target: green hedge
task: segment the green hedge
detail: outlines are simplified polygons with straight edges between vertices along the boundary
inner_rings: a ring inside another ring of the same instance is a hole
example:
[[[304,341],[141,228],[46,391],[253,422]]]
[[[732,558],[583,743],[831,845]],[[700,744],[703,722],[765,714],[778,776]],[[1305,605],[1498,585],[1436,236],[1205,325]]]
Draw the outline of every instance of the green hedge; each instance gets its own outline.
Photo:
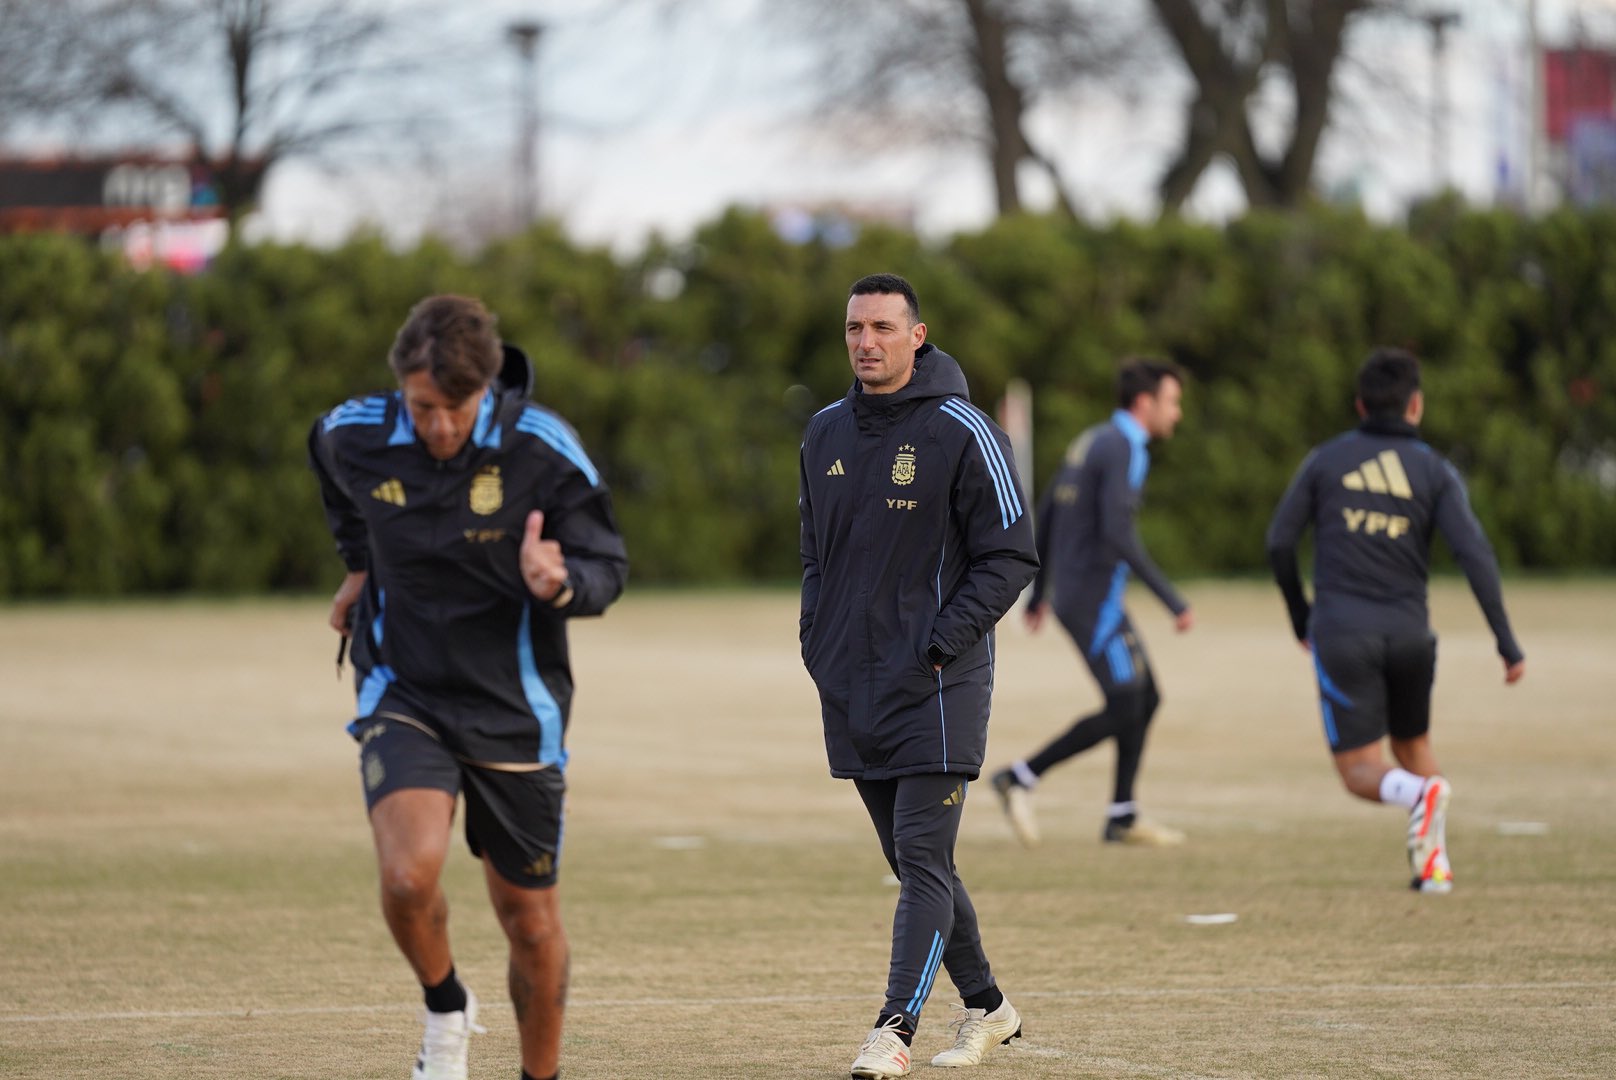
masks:
[[[1179,438],[1158,447],[1143,532],[1161,561],[1175,573],[1260,571],[1263,524],[1296,463],[1311,444],[1351,424],[1351,375],[1374,343],[1405,345],[1427,359],[1427,438],[1467,473],[1475,506],[1507,565],[1547,569],[1616,568],[1616,213],[1562,213],[1537,220],[1434,203],[1393,228],[1335,208],[1288,216],[1255,214],[1222,228],[1184,223],[1096,225],[1024,216],[933,246],[897,229],[868,228],[851,247],[784,243],[760,216],[732,210],[677,248],[658,242],[628,261],[575,245],[553,229],[539,228],[468,257],[432,241],[402,253],[369,235],[331,251],[268,245],[230,249],[199,277],[136,272],[78,240],[33,235],[0,240],[0,597],[328,588],[339,573],[304,460],[303,437],[316,414],[349,395],[386,386],[385,351],[413,301],[436,290],[480,294],[500,313],[503,334],[530,349],[540,370],[537,396],[572,419],[613,487],[638,582],[785,580],[796,575],[796,453],[805,417],[846,390],[850,378],[839,330],[848,282],[877,268],[902,272],[918,285],[932,340],[962,360],[978,404],[991,408],[1012,376],[1035,387],[1034,479],[1041,487],[1073,433],[1109,413],[1116,358],[1139,351],[1170,355],[1192,373]]]

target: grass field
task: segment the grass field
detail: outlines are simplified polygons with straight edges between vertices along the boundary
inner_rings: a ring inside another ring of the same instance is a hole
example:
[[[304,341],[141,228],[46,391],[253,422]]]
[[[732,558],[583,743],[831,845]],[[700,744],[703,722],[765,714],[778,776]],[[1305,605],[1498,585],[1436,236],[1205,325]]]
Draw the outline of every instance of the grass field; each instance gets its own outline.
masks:
[[[1031,854],[1014,846],[986,785],[972,789],[958,853],[1001,984],[1026,1017],[1026,1038],[993,1054],[982,1075],[1005,1077],[1613,1077],[1616,1065],[1616,582],[1511,585],[1507,598],[1529,658],[1526,681],[1508,690],[1480,616],[1462,585],[1441,584],[1433,600],[1442,641],[1435,720],[1438,754],[1456,788],[1449,833],[1459,888],[1446,898],[1407,892],[1399,812],[1348,799],[1323,749],[1307,659],[1288,639],[1277,594],[1259,585],[1190,584],[1198,628],[1180,637],[1146,596],[1132,602],[1165,689],[1140,788],[1148,813],[1190,833],[1183,849],[1113,849],[1097,842],[1111,765],[1108,747],[1050,774],[1038,795],[1045,845]],[[416,991],[381,922],[351,743],[342,732],[353,698],[332,672],[334,641],[317,602],[0,608],[0,1078],[405,1078],[418,1035]],[[577,625],[570,808],[562,887],[574,962],[563,1071],[570,1080],[605,1078],[842,1078],[880,1003],[895,892],[851,785],[827,777],[813,693],[796,657],[794,595],[777,593],[631,595],[603,620]],[[1068,642],[1004,624],[990,759],[1029,752],[1096,700]],[[473,1043],[473,1078],[516,1077],[514,1026],[504,995],[504,950],[471,858],[457,845],[447,876],[459,969],[484,999],[490,1032]],[[915,1044],[922,1063],[943,1046],[951,987],[940,979]],[[1187,925],[1185,914],[1237,912],[1232,925]]]

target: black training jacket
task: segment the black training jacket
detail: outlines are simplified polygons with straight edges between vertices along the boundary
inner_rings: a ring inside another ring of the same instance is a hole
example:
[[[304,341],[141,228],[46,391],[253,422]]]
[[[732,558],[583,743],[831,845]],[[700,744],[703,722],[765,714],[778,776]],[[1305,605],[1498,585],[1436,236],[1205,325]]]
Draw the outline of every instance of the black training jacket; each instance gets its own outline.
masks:
[[[1122,613],[1124,589],[1131,570],[1176,617],[1189,607],[1146,551],[1138,535],[1135,522],[1149,468],[1148,437],[1140,423],[1127,412],[1119,409],[1106,421],[1086,430],[1070,444],[1064,459],[1037,509],[1036,534],[1041,567],[1028,602],[1036,605],[1053,595],[1053,607],[1064,625],[1092,630],[1114,628]],[[1090,639],[1078,643],[1087,652],[1104,643]]]
[[[1417,428],[1399,419],[1368,419],[1357,428],[1315,448],[1302,463],[1275,512],[1267,534],[1268,556],[1299,641],[1321,630],[1330,635],[1428,630],[1427,587],[1432,532],[1440,531],[1455,554],[1495,637],[1499,654],[1511,664],[1524,658],[1505,614],[1496,557],[1470,507],[1463,482],[1451,463],[1418,438]],[[1297,568],[1296,549],[1305,527],[1315,530],[1314,604],[1310,609]]]
[[[358,608],[353,639],[360,719],[370,715],[383,694],[402,695],[439,722],[459,724],[500,760],[562,765],[565,760],[563,737],[573,690],[566,630],[567,617],[599,614],[622,592],[628,570],[625,549],[615,523],[609,493],[572,428],[557,414],[528,400],[530,368],[522,354],[508,347],[504,369],[485,396],[472,436],[456,458],[438,462],[417,437],[399,391],[352,399],[317,420],[309,437],[310,458],[339,553],[349,570],[369,570],[367,588]],[[543,537],[560,542],[574,595],[562,610],[531,595],[520,573],[519,550],[530,510],[544,511]]]
[[[936,771],[977,777],[983,762],[994,670],[994,628],[1038,569],[1031,528],[1007,436],[970,402],[964,376],[954,360],[929,344],[919,350],[911,383],[891,395],[866,395],[856,381],[846,397],[816,414],[807,424],[800,460],[801,554],[804,568],[800,630],[803,660],[819,690],[830,771],[836,777],[876,779]],[[934,646],[946,663],[937,673],[927,652]]]

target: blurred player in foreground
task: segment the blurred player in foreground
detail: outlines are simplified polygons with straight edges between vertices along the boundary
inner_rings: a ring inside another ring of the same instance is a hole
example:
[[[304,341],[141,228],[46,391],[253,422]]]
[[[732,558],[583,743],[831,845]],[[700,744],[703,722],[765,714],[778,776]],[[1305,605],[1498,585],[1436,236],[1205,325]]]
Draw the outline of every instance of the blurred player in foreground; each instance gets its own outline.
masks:
[[[473,298],[434,295],[416,305],[398,334],[388,359],[400,389],[347,401],[315,423],[309,447],[331,530],[348,572],[333,602],[329,623],[352,641],[359,700],[349,731],[360,744],[360,770],[378,859],[382,910],[390,931],[424,989],[425,1030],[412,1080],[466,1080],[470,1034],[477,1031],[478,1000],[456,977],[447,930],[447,902],[439,881],[450,844],[457,794],[465,795],[465,833],[473,854],[481,858],[491,903],[509,942],[509,987],[519,1031],[523,1080],[549,1080],[557,1075],[569,956],[557,894],[567,753],[563,745],[573,687],[565,620],[602,612],[623,589],[628,565],[606,489],[571,427],[555,413],[528,400],[532,371],[524,355],[498,341],[494,316]]]
[[[994,668],[994,628],[1037,569],[1033,540],[1006,435],[969,401],[965,379],[955,360],[928,343],[913,288],[900,276],[880,273],[851,286],[843,332],[855,380],[846,396],[809,420],[800,458],[801,555],[804,568],[800,628],[803,660],[819,691],[831,775],[853,780],[899,884],[885,1001],[851,1068],[852,1077],[878,1080],[910,1073],[912,1038],[940,966],[962,995],[954,1046],[931,1059],[935,1067],[979,1065],[990,1049],[1020,1035],[1022,1018],[997,986],[982,945],[974,908],[955,868],[955,845],[969,781],[979,776],[984,754]]]
[[[1315,448],[1303,462],[1275,512],[1267,534],[1268,555],[1298,640],[1313,653],[1324,727],[1340,779],[1351,794],[1408,809],[1407,847],[1413,888],[1422,892],[1449,893],[1454,882],[1445,839],[1445,819],[1452,788],[1440,772],[1429,739],[1430,703],[1436,664],[1436,641],[1427,610],[1428,565],[1433,531],[1440,531],[1458,559],[1494,635],[1508,685],[1524,675],[1524,654],[1514,637],[1503,604],[1499,574],[1492,549],[1470,509],[1465,488],[1454,467],[1417,437],[1424,406],[1417,358],[1399,349],[1378,349],[1362,365],[1356,382],[1360,426]],[[1315,536],[1314,601],[1310,609],[1298,572],[1296,550],[1303,530],[1312,525]],[[1388,737],[1396,767],[1386,764],[1380,741]]]
[[[1040,568],[1025,615],[1028,627],[1036,633],[1051,608],[1081,653],[1105,698],[1102,710],[1078,721],[1037,753],[993,774],[992,780],[1014,832],[1026,847],[1040,839],[1031,796],[1041,776],[1056,765],[1109,739],[1116,744],[1113,794],[1101,836],[1106,842],[1166,846],[1183,842],[1183,834],[1140,817],[1134,789],[1149,726],[1161,700],[1149,659],[1122,601],[1130,571],[1141,579],[1173,614],[1179,633],[1194,625],[1190,608],[1145,551],[1134,524],[1149,466],[1148,441],[1171,438],[1181,416],[1182,378],[1174,364],[1137,357],[1123,363],[1117,378],[1117,408],[1110,419],[1085,431],[1073,443],[1038,508],[1037,535]]]

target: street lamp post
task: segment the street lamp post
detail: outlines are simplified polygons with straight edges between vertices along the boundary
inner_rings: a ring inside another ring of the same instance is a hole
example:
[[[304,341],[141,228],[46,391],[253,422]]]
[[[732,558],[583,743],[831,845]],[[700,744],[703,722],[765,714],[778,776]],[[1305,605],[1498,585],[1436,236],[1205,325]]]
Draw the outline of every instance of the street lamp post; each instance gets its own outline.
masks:
[[[1449,118],[1450,106],[1447,81],[1446,56],[1448,30],[1459,23],[1461,17],[1457,11],[1449,9],[1428,11],[1417,16],[1432,32],[1432,128],[1431,143],[1433,180],[1437,193],[1444,191],[1451,186],[1448,173],[1449,153]]]
[[[537,102],[537,50],[544,28],[538,21],[518,21],[507,26],[507,38],[516,48],[521,64],[518,88],[518,135],[516,145],[515,175],[517,184],[516,205],[517,222],[521,229],[531,225],[538,217],[539,199],[536,161],[539,126]]]

